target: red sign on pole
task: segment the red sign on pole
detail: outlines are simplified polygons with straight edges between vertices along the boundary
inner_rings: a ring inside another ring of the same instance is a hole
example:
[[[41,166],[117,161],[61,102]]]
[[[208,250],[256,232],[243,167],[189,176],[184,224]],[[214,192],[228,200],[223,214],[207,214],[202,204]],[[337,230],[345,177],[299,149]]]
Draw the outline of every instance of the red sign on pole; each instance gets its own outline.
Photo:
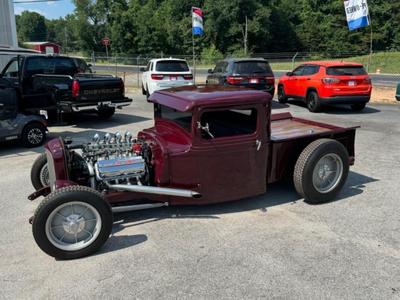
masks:
[[[110,45],[111,41],[109,38],[105,37],[104,39],[103,37],[101,41],[104,46],[106,46]]]

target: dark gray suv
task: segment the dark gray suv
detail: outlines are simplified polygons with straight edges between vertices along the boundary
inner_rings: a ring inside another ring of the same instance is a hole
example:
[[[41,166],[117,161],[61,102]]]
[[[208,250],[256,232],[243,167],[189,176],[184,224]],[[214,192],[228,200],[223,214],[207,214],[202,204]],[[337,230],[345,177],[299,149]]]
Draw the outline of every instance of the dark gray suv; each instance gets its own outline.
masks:
[[[239,58],[241,59],[230,58],[218,62],[214,68],[215,69],[209,69],[206,83],[209,84],[228,85],[241,86],[261,90],[268,91],[273,97],[275,90],[275,78],[272,70],[268,62],[262,58]]]
[[[47,123],[45,117],[41,115],[25,113],[20,113],[18,110],[17,95],[16,89],[10,85],[8,81],[0,78],[0,141],[20,140],[25,147],[36,147],[42,145],[46,139]]]

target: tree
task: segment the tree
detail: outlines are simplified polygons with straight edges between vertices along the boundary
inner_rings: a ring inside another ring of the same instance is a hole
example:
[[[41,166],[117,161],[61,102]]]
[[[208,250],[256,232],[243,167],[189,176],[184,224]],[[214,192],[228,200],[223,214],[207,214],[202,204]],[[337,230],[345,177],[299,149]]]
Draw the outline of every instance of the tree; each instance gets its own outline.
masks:
[[[45,19],[43,16],[38,13],[34,12],[27,11],[23,11],[21,15],[16,17],[16,21],[18,29],[18,39],[20,43],[34,41],[45,41],[47,37],[47,29]]]

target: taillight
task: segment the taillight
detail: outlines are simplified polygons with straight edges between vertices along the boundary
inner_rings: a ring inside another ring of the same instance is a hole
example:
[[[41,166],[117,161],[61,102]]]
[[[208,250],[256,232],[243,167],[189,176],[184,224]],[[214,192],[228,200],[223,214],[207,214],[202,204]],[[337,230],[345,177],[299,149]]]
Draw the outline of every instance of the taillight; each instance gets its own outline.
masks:
[[[370,77],[368,77],[364,79],[364,83],[369,84],[373,83],[372,82]]]
[[[265,80],[266,80],[266,84],[273,85],[275,84],[275,80],[274,77],[266,77]]]
[[[227,79],[226,79],[229,84],[237,84],[241,83],[244,79],[243,77],[237,76],[228,76]]]
[[[186,74],[188,75],[183,75],[184,80],[192,80],[193,79],[193,75],[191,74]]]
[[[79,82],[77,80],[73,80],[72,85],[72,95],[73,97],[77,97],[79,96],[80,86]]]
[[[336,78],[328,77],[326,78],[322,78],[322,82],[325,84],[329,85],[334,84],[336,84],[340,82],[340,79]]]
[[[151,74],[151,78],[154,80],[162,80],[164,76],[165,75],[159,74]]]

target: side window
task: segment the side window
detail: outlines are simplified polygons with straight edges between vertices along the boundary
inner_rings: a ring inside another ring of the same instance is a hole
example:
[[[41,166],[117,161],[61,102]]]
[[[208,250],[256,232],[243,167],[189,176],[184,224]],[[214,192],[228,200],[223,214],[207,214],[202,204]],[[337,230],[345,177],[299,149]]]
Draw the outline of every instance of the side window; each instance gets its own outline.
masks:
[[[18,78],[18,62],[17,60],[13,60],[8,66],[4,72],[3,77],[8,78]]]
[[[213,72],[216,73],[222,73],[223,71],[224,63],[222,62],[218,62],[215,67]]]
[[[228,137],[236,136],[241,135],[248,135],[252,134],[256,131],[257,127],[257,110],[254,108],[243,109],[242,108],[238,109],[230,109],[214,111],[204,112],[201,116],[201,126],[208,126],[209,130],[209,134],[206,130],[201,130],[201,137],[204,139],[208,139]]]
[[[298,67],[293,71],[293,75],[295,76],[299,76],[303,75],[303,71],[305,67],[304,66],[300,66]]]
[[[304,68],[303,75],[313,75],[319,72],[319,66],[311,65],[309,66],[307,66]]]
[[[148,62],[148,63],[146,67],[146,71],[149,71],[150,69],[151,62]]]

